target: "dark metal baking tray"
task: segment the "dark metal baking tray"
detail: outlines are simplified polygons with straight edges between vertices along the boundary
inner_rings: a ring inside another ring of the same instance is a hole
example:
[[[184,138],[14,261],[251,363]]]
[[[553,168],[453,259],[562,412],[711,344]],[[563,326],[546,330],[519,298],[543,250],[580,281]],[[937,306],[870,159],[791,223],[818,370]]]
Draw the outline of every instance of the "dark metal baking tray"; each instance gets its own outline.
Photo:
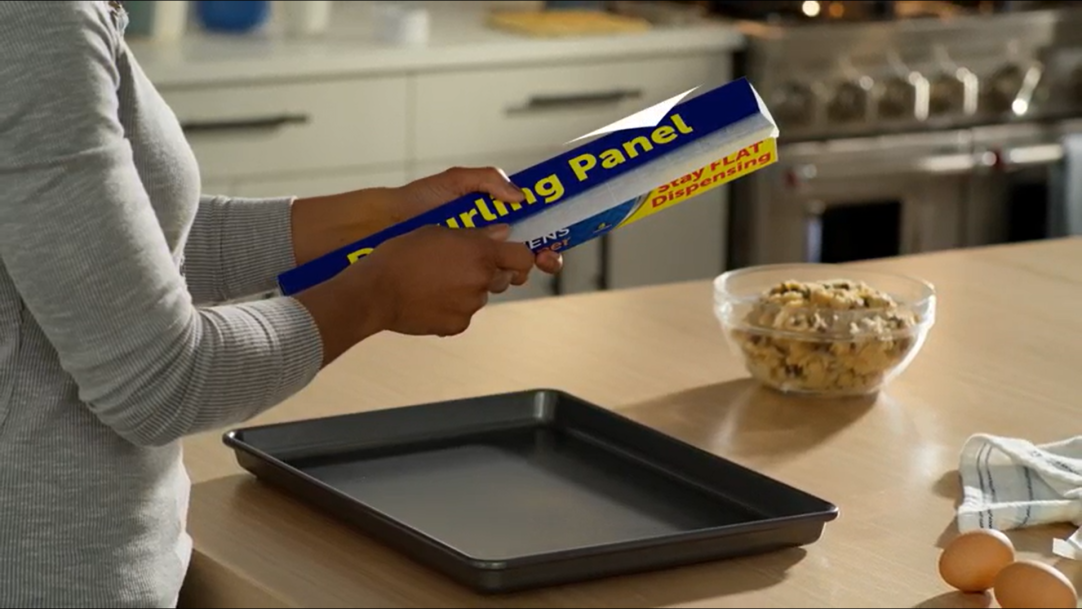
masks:
[[[486,593],[508,592],[754,554],[814,543],[838,513],[837,506],[560,391],[536,390],[234,430],[224,436],[243,469],[346,521],[380,541],[475,590]]]

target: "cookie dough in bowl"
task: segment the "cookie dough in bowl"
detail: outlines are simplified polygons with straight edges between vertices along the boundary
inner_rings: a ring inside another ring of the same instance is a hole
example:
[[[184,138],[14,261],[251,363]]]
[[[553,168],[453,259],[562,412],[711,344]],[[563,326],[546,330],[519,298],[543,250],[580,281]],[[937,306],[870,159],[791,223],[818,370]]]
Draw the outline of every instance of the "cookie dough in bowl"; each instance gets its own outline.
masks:
[[[927,282],[901,275],[826,264],[799,264],[752,267],[727,273],[715,279],[715,310],[727,339],[754,379],[781,392],[829,396],[862,395],[877,392],[904,369],[920,349],[934,321],[936,290]]]

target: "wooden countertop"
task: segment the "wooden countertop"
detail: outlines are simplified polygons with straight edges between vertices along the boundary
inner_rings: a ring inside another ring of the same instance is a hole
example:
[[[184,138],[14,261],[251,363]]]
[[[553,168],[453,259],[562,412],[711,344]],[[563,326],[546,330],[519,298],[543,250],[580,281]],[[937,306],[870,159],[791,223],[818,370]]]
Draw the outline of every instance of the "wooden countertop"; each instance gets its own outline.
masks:
[[[311,387],[256,422],[263,423],[539,387],[561,388],[837,503],[841,514],[812,546],[756,557],[502,597],[478,597],[241,473],[216,434],[192,438],[185,446],[194,482],[190,523],[196,551],[184,605],[212,607],[497,607],[854,607],[983,607],[989,601],[955,594],[938,578],[936,563],[942,542],[955,532],[954,507],[960,493],[955,471],[963,440],[977,431],[1048,442],[1077,430],[1081,408],[1076,387],[1082,375],[1082,241],[1074,239],[891,259],[865,265],[913,274],[934,282],[939,292],[938,321],[925,347],[908,371],[874,401],[833,403],[786,398],[754,386],[724,342],[712,312],[710,282],[504,304],[484,310],[468,333],[455,339],[412,339],[391,335],[370,340],[327,369]],[[1033,528],[1010,534],[1024,554],[1054,564],[1082,584],[1082,568],[1051,555],[1052,537],[1070,534],[1070,526]]]

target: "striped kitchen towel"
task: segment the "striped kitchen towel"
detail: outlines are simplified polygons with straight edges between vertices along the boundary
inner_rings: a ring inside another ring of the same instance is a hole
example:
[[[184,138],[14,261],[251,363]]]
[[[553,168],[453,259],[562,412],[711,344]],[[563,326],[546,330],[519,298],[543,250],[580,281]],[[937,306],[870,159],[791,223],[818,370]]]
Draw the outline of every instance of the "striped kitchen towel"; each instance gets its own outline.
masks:
[[[963,500],[957,511],[957,523],[961,533],[979,528],[1005,530],[1047,524],[1069,523],[1077,527],[1082,526],[1082,436],[1048,444],[1036,445],[1025,440],[978,434],[967,439],[961,453],[959,471],[963,487]],[[1053,552],[1063,558],[1082,559],[1082,528],[1067,539],[1054,540]]]

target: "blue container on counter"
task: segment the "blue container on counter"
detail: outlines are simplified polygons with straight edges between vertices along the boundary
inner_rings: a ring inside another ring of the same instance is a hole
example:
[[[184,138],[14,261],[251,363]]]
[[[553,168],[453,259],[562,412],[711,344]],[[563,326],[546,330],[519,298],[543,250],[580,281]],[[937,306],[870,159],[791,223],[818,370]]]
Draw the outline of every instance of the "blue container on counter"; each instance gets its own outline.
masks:
[[[249,32],[259,27],[267,21],[272,3],[268,0],[201,0],[196,3],[197,16],[205,29],[212,31],[235,33],[244,33]]]

